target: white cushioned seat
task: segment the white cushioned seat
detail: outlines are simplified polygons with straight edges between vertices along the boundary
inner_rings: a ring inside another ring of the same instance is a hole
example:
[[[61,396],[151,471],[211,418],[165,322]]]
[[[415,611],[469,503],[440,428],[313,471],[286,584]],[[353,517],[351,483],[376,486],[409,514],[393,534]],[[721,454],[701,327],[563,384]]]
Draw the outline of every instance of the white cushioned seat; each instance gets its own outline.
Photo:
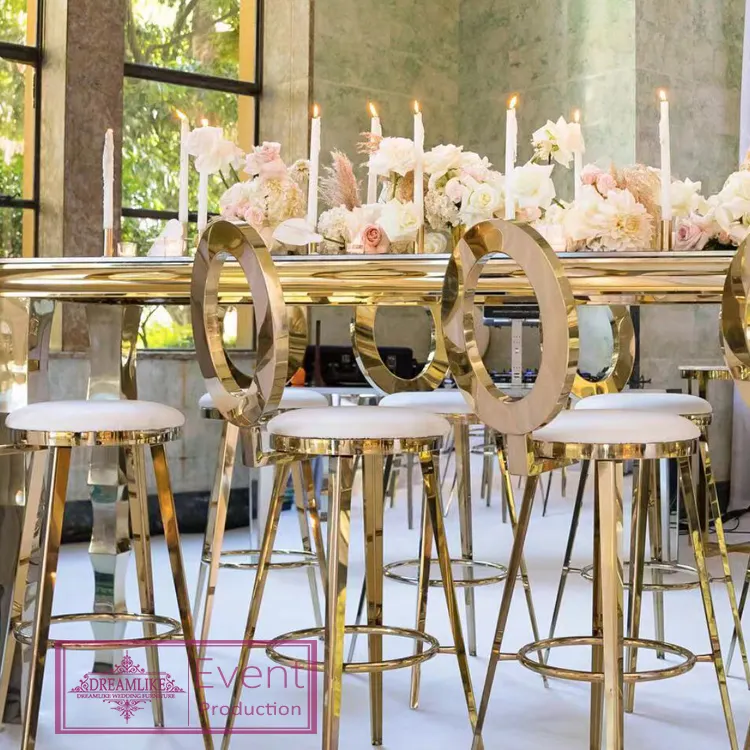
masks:
[[[373,406],[359,406],[345,409],[335,407],[304,409],[284,412],[272,418],[267,427],[269,434],[303,438],[338,439],[397,439],[442,437],[450,431],[450,423],[442,417],[422,410],[408,409],[391,410]]]
[[[422,410],[438,414],[473,414],[472,410],[459,390],[441,389],[429,392],[403,392],[387,395],[378,404],[382,407],[404,407]]]
[[[595,445],[635,443],[647,444],[695,440],[700,436],[700,429],[689,420],[676,414],[653,412],[638,412],[630,410],[596,410],[582,411],[578,409],[571,411],[564,411],[548,424],[534,431],[531,437],[536,441],[548,443],[560,443],[580,445]]]
[[[36,403],[18,409],[10,413],[6,421],[6,427],[15,430],[41,432],[70,432],[75,433],[117,431],[158,431],[178,428],[184,425],[185,419],[182,413],[176,409],[159,403],[137,400],[127,400],[101,399],[99,400],[76,400]]]
[[[687,394],[646,391],[627,391],[619,393],[593,395],[580,400],[575,406],[575,410],[598,410],[607,409],[648,411],[681,415],[709,415],[713,412],[709,402],[697,396]]]
[[[313,390],[301,387],[288,387],[284,389],[279,409],[283,410],[303,408],[322,407],[328,406],[328,401],[324,395]],[[214,408],[214,401],[210,393],[206,393],[199,399],[199,408],[206,409]]]

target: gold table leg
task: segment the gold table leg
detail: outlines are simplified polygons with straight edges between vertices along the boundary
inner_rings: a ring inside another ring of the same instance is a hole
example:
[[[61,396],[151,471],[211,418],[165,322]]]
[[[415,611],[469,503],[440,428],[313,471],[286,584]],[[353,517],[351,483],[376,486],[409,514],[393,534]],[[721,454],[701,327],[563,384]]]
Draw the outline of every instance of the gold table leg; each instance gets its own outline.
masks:
[[[429,511],[426,501],[423,497],[421,517],[421,527],[419,551],[418,584],[416,618],[415,629],[425,633],[432,549],[432,529]],[[417,663],[412,669],[410,695],[410,707],[414,709],[418,708],[421,673],[421,664]],[[421,654],[423,649],[422,641],[416,640],[414,648],[414,654]]]
[[[469,440],[469,426],[464,420],[457,420],[454,424],[455,447],[456,453],[457,493],[461,544],[461,556],[463,560],[473,561],[473,537]],[[475,593],[473,586],[469,585],[464,588],[464,595],[466,611],[466,624],[468,648],[470,656],[477,656],[476,639]],[[473,567],[468,565],[466,571],[467,579],[471,581],[474,577]]]

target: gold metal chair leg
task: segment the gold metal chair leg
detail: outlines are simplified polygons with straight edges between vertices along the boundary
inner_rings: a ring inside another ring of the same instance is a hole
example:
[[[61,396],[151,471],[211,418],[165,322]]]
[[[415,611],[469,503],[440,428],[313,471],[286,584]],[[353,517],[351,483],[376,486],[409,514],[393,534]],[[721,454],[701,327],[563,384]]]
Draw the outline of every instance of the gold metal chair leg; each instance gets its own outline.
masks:
[[[520,511],[516,533],[508,566],[508,575],[504,586],[492,648],[477,717],[472,746],[472,750],[481,750],[483,746],[482,737],[482,732],[494,681],[516,582],[520,568],[522,554],[538,484],[539,484],[539,474],[527,478],[523,499]]]
[[[28,679],[28,694],[24,714],[21,750],[34,750],[38,725],[43,684],[44,670],[48,645],[51,616],[62,532],[62,528],[71,456],[71,448],[64,447],[51,449],[51,482],[46,510],[46,524],[43,534],[40,578],[34,620],[31,661]]]
[[[204,742],[204,747],[208,750],[213,750],[213,744],[207,712],[202,711],[201,707],[205,702],[205,696],[201,678],[189,599],[175,507],[165,449],[163,443],[151,447],[153,465],[165,540],[169,555],[175,590],[187,655]]]
[[[455,446],[456,454],[457,491],[461,545],[461,556],[463,560],[473,561],[473,536],[471,490],[470,458],[469,447],[469,427],[465,421],[457,420],[454,425]],[[466,624],[468,649],[470,656],[476,656],[477,652],[476,641],[476,627],[475,596],[474,587],[469,585],[464,588],[464,595],[466,611]],[[471,581],[474,577],[473,566],[466,565],[466,578]]]
[[[595,490],[593,528],[592,611],[592,637],[598,639],[603,638],[602,582],[601,567],[600,501],[599,483],[595,481]],[[601,750],[603,734],[604,702],[604,682],[592,682],[590,689],[590,713],[589,746],[590,750]],[[591,671],[595,673],[602,673],[604,668],[603,645],[592,645]]]
[[[644,578],[647,522],[650,499],[650,489],[651,471],[649,466],[644,462],[638,467],[636,488],[633,494],[630,546],[630,592],[628,600],[627,630],[629,639],[639,639],[640,629]],[[625,687],[625,712],[632,713],[634,709],[635,683],[628,683]],[[637,647],[631,647],[626,650],[627,672],[635,672],[637,667]]]
[[[486,445],[488,444],[489,436],[489,428],[485,426],[483,432],[482,473],[480,485],[480,495],[481,499],[485,500],[488,508],[490,504],[488,476],[488,468],[490,463],[486,451]]]
[[[268,514],[258,557],[256,573],[240,655],[230,705],[234,706],[239,705],[243,685],[242,676],[247,668],[252,642],[254,637],[275,540],[290,468],[288,463],[278,463],[275,468],[274,481]],[[225,750],[229,747],[235,716],[230,712],[228,716],[221,748]]]
[[[645,460],[643,470],[650,472],[650,493],[648,505],[649,522],[648,522],[651,546],[651,561],[657,563],[652,572],[652,578],[655,584],[659,585],[663,584],[663,572],[658,568],[658,563],[663,563],[663,537],[662,520],[660,460]],[[658,642],[665,642],[664,591],[653,591],[654,603],[655,637]],[[656,657],[663,660],[667,657],[663,650],[657,648]]]
[[[324,660],[324,699],[322,729],[322,750],[338,750],[340,729],[346,602],[346,590],[348,570],[350,535],[350,519],[352,484],[352,458],[340,456],[333,459],[336,465],[333,490],[328,519],[328,595],[326,603]]]
[[[406,457],[407,491],[407,525],[409,530],[412,530],[414,525],[413,500],[413,485],[414,463],[414,455],[410,453]]]
[[[606,743],[607,750],[624,750],[623,676],[624,672],[623,653],[623,569],[621,553],[623,518],[622,475],[622,463],[598,461],[595,465],[596,478],[599,489],[599,511],[601,546],[601,584],[603,636],[603,660]]]
[[[369,454],[363,457],[363,489],[365,548],[365,567],[367,592],[368,626],[382,626],[383,620],[383,517],[384,503],[382,478],[383,474],[383,455]],[[383,701],[383,672],[371,672],[369,676],[370,687],[371,736],[373,745],[377,746],[382,745]],[[370,662],[378,662],[382,660],[383,647],[381,634],[368,634],[368,657]],[[410,454],[407,458],[407,473],[413,464]]]
[[[750,559],[749,559],[744,578],[743,586],[739,602],[738,611],[740,619],[742,619],[750,590]],[[737,641],[737,632],[735,628],[733,634],[728,653],[727,662],[727,672],[729,671],[733,657]]]
[[[294,496],[296,512],[300,533],[302,548],[306,553],[312,553],[312,548],[310,537],[310,527],[308,523],[306,497],[307,499],[307,489],[305,485],[302,462],[298,462],[291,468],[294,488]],[[314,618],[317,627],[322,627],[323,623],[317,579],[316,566],[307,565],[307,573]]]
[[[239,435],[239,428],[227,420],[224,420],[214,481],[209,503],[207,522],[204,537],[193,614],[193,621],[196,625],[200,620],[201,608],[203,612],[203,618],[199,635],[200,641],[200,659],[205,655],[205,641],[209,638],[211,618],[220,563],[233,472]],[[252,507],[249,513],[252,517]],[[206,578],[209,582],[206,588]],[[207,557],[211,562],[206,562]]]
[[[679,463],[680,484],[695,560],[695,564],[698,571],[704,610],[711,647],[711,656],[715,669],[731,750],[738,750],[738,743],[721,650],[718,630],[712,598],[710,579],[706,564],[703,535],[701,520],[693,489],[689,458],[680,458]]]
[[[327,582],[326,573],[326,555],[318,503],[315,492],[315,484],[311,461],[306,459],[301,462],[303,482],[306,494],[306,503],[312,534],[312,538],[318,562],[318,569],[322,584],[323,594],[325,599]]]
[[[548,504],[551,491],[552,480],[554,472],[549,472],[547,487],[544,493],[542,513],[542,517],[546,517]]]
[[[540,641],[540,636],[528,572],[525,559],[522,555],[520,566],[520,574],[528,611],[534,641]],[[507,477],[506,496],[512,531],[515,537],[517,526],[517,515],[511,481],[507,468],[505,453],[500,442],[497,454],[502,477]],[[543,651],[539,650],[539,663],[544,663],[545,659]],[[547,675],[542,675],[544,686],[549,687]]]
[[[128,497],[131,527],[131,541],[135,559],[138,582],[140,606],[143,614],[155,615],[155,600],[150,537],[150,524],[144,455],[142,446],[130,446],[125,449],[129,485]],[[151,701],[155,727],[164,727],[163,701],[160,688],[157,683],[156,689],[158,698]],[[160,674],[158,649],[154,648],[146,648],[147,668],[151,674]],[[143,632],[145,637],[154,638],[158,632],[155,623],[143,622]]]
[[[455,652],[471,725],[475,727],[477,716],[475,700],[459,614],[449,551],[440,501],[438,480],[439,474],[438,457],[430,452],[420,453],[420,460],[424,485],[424,501],[428,508],[441,575],[448,616],[451,628]],[[481,743],[476,749],[481,750]]]
[[[12,631],[13,623],[23,616],[31,554],[34,546],[34,540],[39,521],[39,511],[44,485],[44,479],[47,460],[47,451],[35,451],[31,455],[26,484],[27,492],[13,588],[6,629],[0,676],[0,723],[3,718],[3,710],[6,705],[13,669],[17,642]]]
[[[706,479],[708,499],[711,516],[714,522],[716,536],[721,558],[724,579],[734,622],[734,630],[744,668],[746,682],[750,688],[750,669],[740,614],[738,608],[735,585],[732,576],[720,505],[713,475],[708,439],[707,428],[703,427],[699,444],[701,461]]]
[[[580,520],[586,483],[588,477],[590,461],[582,461],[578,487],[574,504],[570,528],[565,551],[562,569],[555,600],[548,638],[552,639],[555,634],[560,612],[568,575],[570,571],[571,561]],[[545,654],[545,663],[549,656],[549,648]]]
[[[415,629],[421,632],[425,632],[432,549],[432,529],[428,506],[423,497],[421,519],[421,527],[419,551],[418,584],[416,618]],[[416,664],[412,669],[411,676],[410,705],[411,709],[417,709],[419,704],[419,696],[421,676],[421,664]],[[414,653],[419,655],[423,649],[423,642],[415,640]]]
[[[488,453],[485,457],[487,464],[487,483],[486,506],[490,508],[494,486],[494,465],[493,456]],[[501,514],[503,523],[507,522],[507,507],[501,505]]]
[[[561,474],[561,495],[564,500],[567,496],[567,466],[562,466],[560,470]]]

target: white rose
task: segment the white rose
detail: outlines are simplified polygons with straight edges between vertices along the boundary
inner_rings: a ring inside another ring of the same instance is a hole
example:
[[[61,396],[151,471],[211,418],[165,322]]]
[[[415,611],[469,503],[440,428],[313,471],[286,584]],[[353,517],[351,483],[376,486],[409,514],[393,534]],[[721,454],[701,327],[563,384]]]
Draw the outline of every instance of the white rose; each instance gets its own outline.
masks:
[[[681,181],[673,181],[671,185],[671,200],[673,212],[675,217],[680,218],[688,216],[692,212],[699,209],[703,199],[700,194],[701,186],[701,182],[693,182],[688,179]]]
[[[718,203],[724,203],[734,198],[740,198],[744,200],[750,201],[750,171],[741,170],[730,175],[721,191],[718,195]]]
[[[512,192],[518,208],[540,208],[545,209],[549,207],[556,195],[554,184],[551,178],[553,166],[528,163],[514,169],[512,181]]]
[[[381,140],[377,151],[373,154],[369,163],[372,170],[375,174],[387,177],[392,171],[404,177],[409,172],[414,170],[415,164],[415,150],[413,141],[407,138],[387,137]]]
[[[446,236],[443,234],[435,232],[426,233],[424,244],[424,251],[428,254],[440,254],[446,251],[448,242]]]
[[[194,129],[189,133],[186,146],[189,154],[195,157],[195,167],[202,174],[214,174],[229,168],[229,166],[238,167],[242,165],[243,153],[234,143],[223,138],[223,129],[216,127],[204,126]]]
[[[564,212],[562,220],[566,236],[573,242],[589,241],[603,234],[611,224],[611,217],[605,214],[603,209],[605,200],[593,185],[582,185],[580,197]]]
[[[478,184],[472,189],[468,189],[462,202],[460,213],[462,222],[468,226],[490,219],[493,215],[503,204],[501,191],[497,187],[488,183]]]
[[[427,175],[436,180],[444,175],[451,170],[458,169],[461,163],[461,159],[463,147],[450,144],[446,145],[440,144],[424,154],[424,170]]]
[[[411,202],[403,203],[394,199],[383,205],[382,212],[377,222],[386,233],[392,243],[411,241],[415,239],[420,225],[420,219],[415,204]]]
[[[461,155],[460,166],[461,171],[465,174],[480,182],[487,181],[490,179],[492,165],[486,157],[480,157],[476,152],[466,152]]]

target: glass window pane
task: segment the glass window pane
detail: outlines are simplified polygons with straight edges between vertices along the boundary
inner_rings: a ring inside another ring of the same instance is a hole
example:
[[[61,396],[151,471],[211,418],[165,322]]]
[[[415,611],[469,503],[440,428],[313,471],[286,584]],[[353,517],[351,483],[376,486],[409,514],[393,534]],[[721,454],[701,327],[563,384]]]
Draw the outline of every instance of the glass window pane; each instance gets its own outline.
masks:
[[[0,196],[29,199],[33,197],[34,112],[33,93],[33,83],[35,72],[33,67],[0,59],[0,91],[4,92],[0,100]]]
[[[256,0],[195,0],[191,2],[171,0],[132,0],[126,26],[126,61],[139,63],[221,77],[253,81],[255,74],[255,48]]]
[[[36,42],[36,14],[37,0],[1,0],[0,5],[0,41],[33,46]]]
[[[30,209],[0,207],[0,257],[4,258],[11,257],[33,256],[34,240],[34,211]]]
[[[178,207],[180,128],[176,113],[178,109],[187,115],[191,125],[195,128],[205,118],[210,124],[223,127],[225,136],[247,150],[253,142],[254,120],[251,107],[242,107],[238,116],[238,104],[240,97],[232,94],[126,78],[124,88],[123,157],[123,206],[176,211]],[[213,176],[210,182],[209,211],[217,211],[219,198],[226,188],[219,176]],[[198,174],[191,166],[190,179],[190,211],[197,211]]]

